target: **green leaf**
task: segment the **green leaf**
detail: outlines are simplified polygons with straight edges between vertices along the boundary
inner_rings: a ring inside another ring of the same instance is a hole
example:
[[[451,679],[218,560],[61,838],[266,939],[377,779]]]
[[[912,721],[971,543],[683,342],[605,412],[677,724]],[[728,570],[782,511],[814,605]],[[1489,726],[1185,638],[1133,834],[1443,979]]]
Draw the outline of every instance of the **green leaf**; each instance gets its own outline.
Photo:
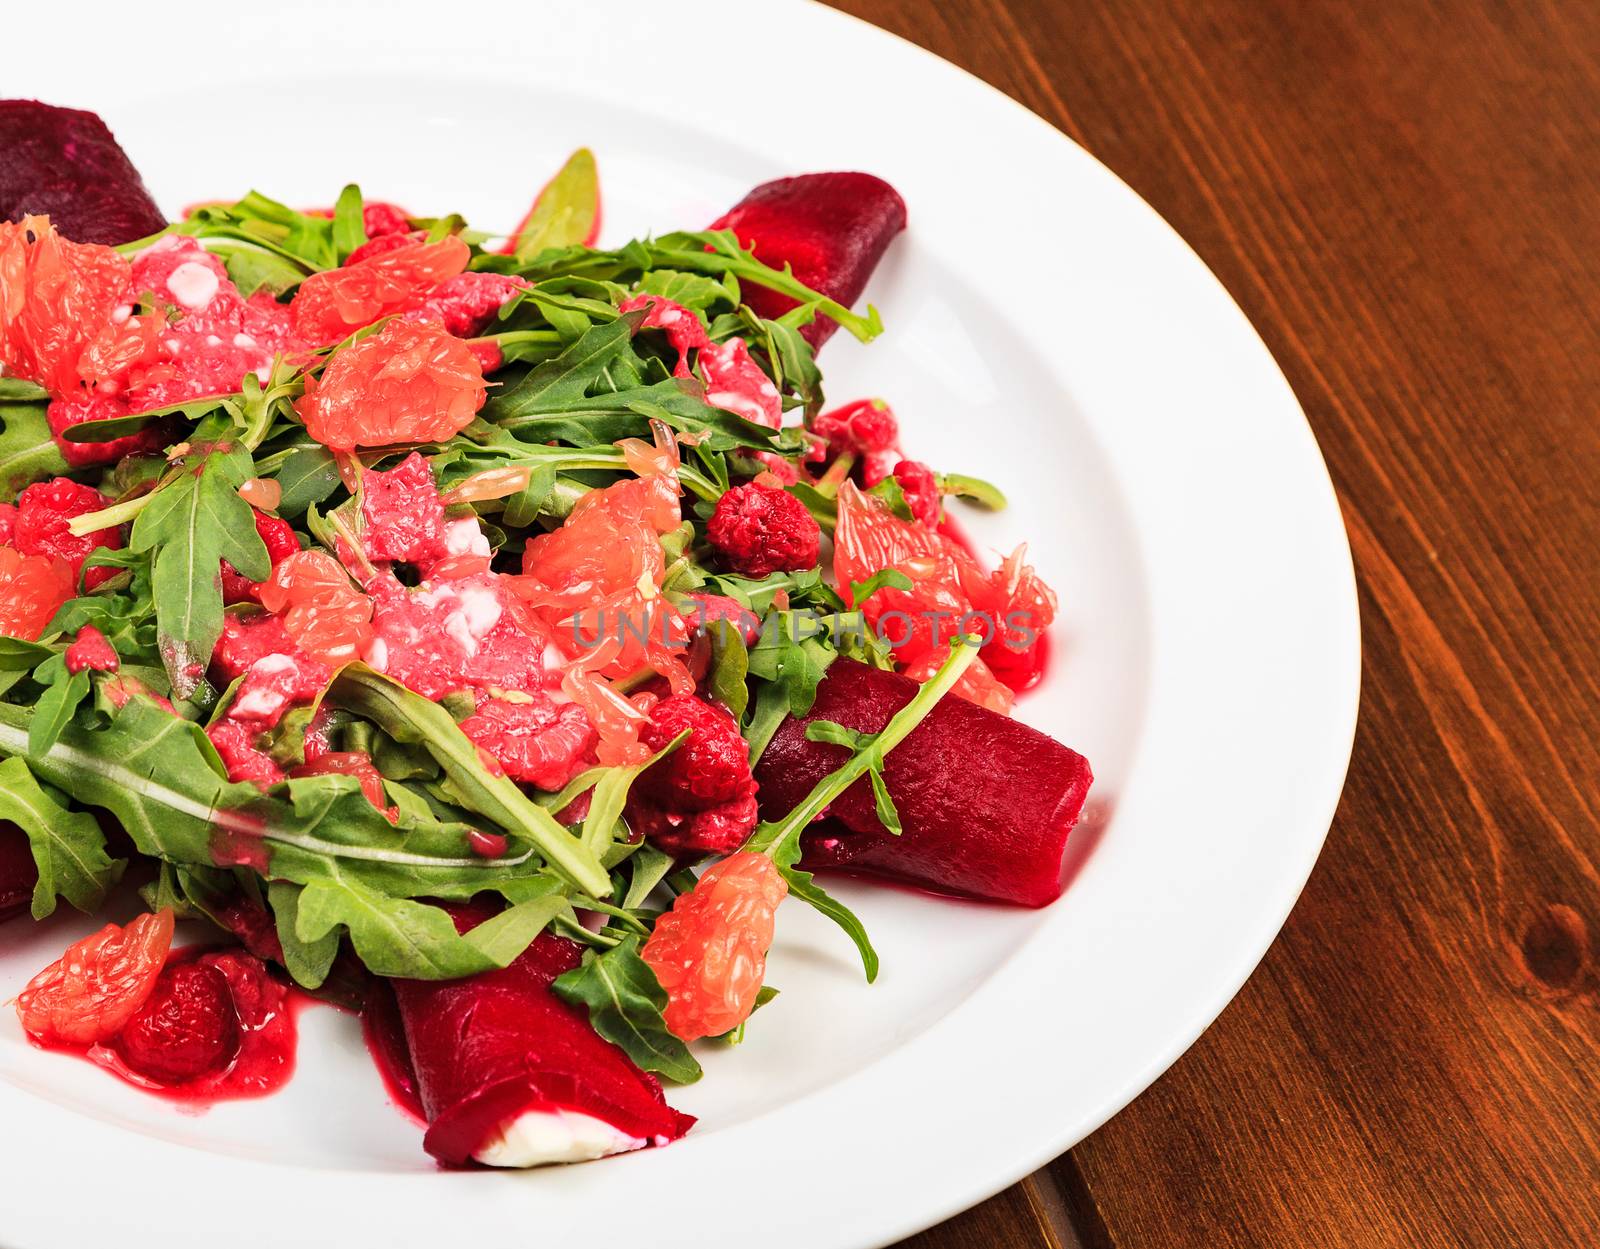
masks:
[[[423,744],[445,770],[459,801],[513,834],[530,842],[556,870],[583,891],[601,899],[610,896],[610,878],[594,853],[559,824],[548,811],[531,801],[508,776],[490,774],[480,763],[476,746],[463,734],[444,707],[410,691],[359,663],[341,670],[330,693],[339,704],[374,721],[397,742]]]
[[[341,261],[348,257],[350,253],[368,241],[364,223],[362,194],[358,185],[350,184],[343,188],[335,204],[331,233],[333,245]]]
[[[299,447],[290,454],[276,474],[282,493],[277,511],[282,515],[295,516],[305,512],[308,506],[322,503],[338,489],[341,483],[339,472],[331,452],[320,446]]]
[[[1007,499],[999,488],[981,479],[959,474],[943,474],[938,478],[942,492],[965,498],[981,507],[991,510],[1003,510],[1007,505]]]
[[[634,852],[629,861],[631,872],[629,887],[620,905],[626,910],[633,911],[641,908],[650,894],[674,868],[675,858],[646,841]]]
[[[35,705],[35,713],[29,731],[29,754],[41,755],[49,751],[90,690],[90,678],[87,670],[69,674],[63,663],[52,661],[40,668],[53,668],[44,692]],[[39,680],[39,671],[34,676]]]
[[[704,275],[671,270],[653,270],[642,275],[636,288],[639,292],[657,295],[700,313],[719,303],[733,303],[737,301],[737,283],[732,283],[734,289],[730,291],[728,283]]]
[[[912,580],[903,572],[894,568],[887,568],[879,571],[863,582],[851,582],[849,588],[849,601],[856,608],[861,607],[867,599],[885,587],[903,592],[912,589]]]
[[[156,607],[159,648],[175,696],[186,699],[197,691],[222,627],[223,611],[220,583],[220,561],[225,558],[245,577],[259,582],[271,574],[271,564],[264,543],[255,529],[253,512],[237,492],[237,483],[248,471],[249,455],[215,452],[206,456],[199,466],[156,492],[135,520],[128,548],[135,552],[155,550],[151,587]]]
[[[268,896],[284,958],[284,965],[294,980],[308,990],[319,989],[325,981],[338,953],[340,938],[337,930],[331,930],[314,941],[303,941],[297,932],[298,904],[303,887],[286,881],[274,881],[268,885]]]
[[[690,732],[686,729],[640,765],[607,767],[592,790],[589,810],[582,827],[581,838],[585,847],[598,856],[613,839],[631,786],[640,774],[677,749],[688,736]]]
[[[13,503],[26,485],[67,473],[68,467],[48,427],[45,402],[12,401],[0,390],[0,503]],[[6,377],[0,383],[11,383],[13,387],[29,385]]]
[[[897,809],[889,792],[881,766],[870,769],[868,774],[874,798],[876,814],[885,831],[895,836],[900,836],[903,830]]]
[[[724,618],[710,622],[707,632],[711,647],[711,662],[707,683],[710,693],[727,708],[737,722],[742,723],[749,699],[747,680],[749,668],[749,655],[742,635],[734,623]]]
[[[316,944],[345,929],[361,962],[375,975],[433,979],[455,979],[503,967],[513,961],[556,915],[570,911],[570,902],[558,895],[545,895],[521,902],[464,935],[458,933],[449,914],[438,906],[386,896],[354,881],[327,879],[309,883],[298,896],[294,930],[298,941]]]
[[[91,814],[68,809],[44,791],[24,758],[12,757],[0,762],[0,817],[17,825],[27,835],[39,876],[33,891],[31,913],[38,920],[54,912],[58,894],[83,913],[93,913],[102,903],[111,886],[119,879],[126,862],[108,857],[103,833]]]
[[[245,299],[262,289],[275,296],[280,295],[301,283],[309,273],[305,267],[275,252],[247,243],[213,243],[209,249],[222,260],[229,277]]]
[[[600,210],[598,174],[594,155],[588,148],[580,148],[574,152],[541,191],[513,240],[513,252],[520,259],[529,259],[550,248],[587,244],[597,224]]]
[[[631,934],[610,950],[587,953],[581,965],[557,979],[552,987],[567,1001],[588,1008],[590,1023],[602,1037],[621,1047],[637,1065],[682,1085],[698,1080],[703,1072],[685,1044],[668,1030],[662,1016],[669,998],[639,953],[639,937]]]
[[[590,329],[558,356],[536,367],[517,383],[496,395],[483,410],[484,419],[502,424],[512,418],[563,411],[585,397],[607,367],[627,347],[644,314],[638,311]]]

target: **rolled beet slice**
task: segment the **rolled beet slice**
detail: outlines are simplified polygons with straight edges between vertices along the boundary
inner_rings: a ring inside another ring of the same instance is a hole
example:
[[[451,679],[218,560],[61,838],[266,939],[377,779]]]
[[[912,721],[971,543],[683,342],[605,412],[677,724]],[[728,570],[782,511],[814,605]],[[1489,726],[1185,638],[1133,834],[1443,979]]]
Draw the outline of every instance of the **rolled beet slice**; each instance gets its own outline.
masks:
[[[142,238],[165,228],[167,221],[145,188],[142,179],[103,121],[94,113],[51,106],[32,100],[0,100],[0,219],[15,221],[29,214],[48,214],[59,233],[76,242],[114,245]]]
[[[756,186],[742,201],[712,224],[711,229],[729,229],[766,264],[779,269],[790,264],[796,279],[848,308],[858,300],[892,239],[907,226],[906,204],[890,184],[873,175],[857,172],[823,172],[780,179]],[[754,285],[745,285],[744,300],[762,316],[773,320],[797,305],[794,299]],[[800,332],[816,349],[839,328],[835,321],[821,316]]]
[[[943,892],[1034,907],[1043,906],[1061,894],[1061,860],[1067,838],[1078,819],[1093,777],[1086,759],[1041,732],[956,696],[947,696],[887,758],[884,775],[904,829],[898,837],[883,830],[867,780],[854,784],[802,838],[804,869],[839,868],[872,874]],[[762,818],[779,819],[848,756],[844,747],[805,739],[805,724],[823,718],[862,732],[877,732],[912,697],[919,685],[908,678],[841,658],[830,667],[808,717],[783,722],[756,767]]]
[[[29,839],[20,827],[8,821],[0,821],[0,922],[29,910],[33,891],[38,879],[38,871]]]
[[[660,1083],[592,1029],[585,1011],[559,998],[549,987],[558,976],[578,965],[583,947],[546,931],[507,968],[455,981],[392,980],[421,1107],[428,1124],[423,1147],[445,1164],[526,1166],[558,1161],[575,1161],[669,1142],[682,1136],[696,1120],[667,1106]],[[465,932],[493,912],[469,906],[452,908],[459,929]]]

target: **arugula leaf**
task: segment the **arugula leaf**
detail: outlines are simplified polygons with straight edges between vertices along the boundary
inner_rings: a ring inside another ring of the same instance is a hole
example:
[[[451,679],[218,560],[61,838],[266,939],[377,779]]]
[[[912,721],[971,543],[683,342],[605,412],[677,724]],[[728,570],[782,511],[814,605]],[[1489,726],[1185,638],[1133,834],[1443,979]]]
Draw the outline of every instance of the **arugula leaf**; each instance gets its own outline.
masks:
[[[303,887],[286,881],[274,881],[268,885],[268,897],[284,958],[284,965],[294,980],[307,990],[317,990],[325,982],[338,952],[341,937],[335,928],[313,941],[302,940],[298,931],[299,900]]]
[[[22,397],[37,388],[16,379],[0,378],[0,503],[12,503],[26,486],[34,482],[67,473],[68,467],[49,429],[46,417],[47,398],[33,400]]]
[[[635,287],[641,293],[658,295],[700,313],[719,303],[737,303],[739,295],[737,281],[725,275],[721,281],[705,275],[665,269],[644,272]]]
[[[572,909],[566,898],[553,893],[516,904],[465,934],[458,933],[449,914],[439,907],[388,896],[352,880],[325,878],[307,884],[296,900],[294,931],[298,942],[316,944],[345,929],[361,962],[375,975],[431,979],[454,979],[504,967],[514,960],[557,915]]]
[[[588,1008],[590,1023],[601,1036],[622,1048],[637,1065],[683,1085],[698,1080],[703,1072],[685,1044],[668,1030],[662,1016],[669,998],[649,966],[640,955],[638,935],[629,935],[609,950],[587,952],[581,965],[558,978],[552,988],[567,1001]]]
[[[586,848],[598,855],[613,838],[631,786],[640,774],[677,749],[688,738],[689,730],[685,730],[650,757],[637,765],[611,767],[604,769],[591,794],[591,806],[582,826],[581,839]]]
[[[733,622],[725,619],[710,622],[707,632],[711,647],[711,662],[707,679],[707,687],[710,693],[728,709],[736,723],[742,723],[749,700],[747,677],[749,670],[749,655],[742,635]]]
[[[960,474],[943,474],[937,479],[943,493],[965,498],[977,505],[989,510],[1003,510],[1007,505],[1006,496],[998,487],[982,479]]]
[[[631,870],[630,883],[621,903],[623,909],[633,911],[641,908],[650,894],[671,871],[676,860],[670,855],[645,841],[629,859]]]
[[[34,670],[34,679],[46,687],[35,705],[35,713],[29,731],[29,753],[35,755],[46,754],[90,691],[90,678],[87,671],[68,673],[62,655],[56,653]]]
[[[24,759],[12,756],[0,763],[0,817],[19,826],[28,838],[39,876],[32,895],[31,912],[34,919],[42,919],[54,911],[58,894],[83,913],[93,913],[103,902],[108,890],[120,878],[126,862],[107,855],[104,836],[92,814],[68,809],[45,791]]]
[[[342,481],[332,453],[322,446],[303,446],[290,453],[275,475],[282,492],[277,511],[282,515],[293,516],[304,513],[308,506],[322,503],[339,488]]]
[[[334,208],[331,231],[332,243],[339,258],[342,262],[349,254],[368,241],[364,223],[362,192],[358,186],[350,183],[342,189]]]
[[[622,316],[611,322],[591,328],[558,356],[533,369],[517,383],[497,393],[482,411],[483,419],[503,425],[511,418],[560,411],[585,397],[606,368],[626,348],[645,314],[640,311]]]
[[[307,275],[305,268],[279,254],[254,244],[213,242],[208,249],[222,260],[229,276],[243,297],[247,298],[263,289],[275,296],[280,295],[301,283]]]
[[[838,652],[825,638],[814,617],[788,611],[772,614],[764,621],[761,636],[748,655],[748,670],[750,674],[778,685],[785,691],[790,712],[798,716],[808,713],[815,699],[816,689]]]
[[[509,777],[489,774],[479,761],[476,747],[460,730],[445,708],[408,690],[362,664],[353,664],[339,672],[330,692],[335,701],[373,721],[398,742],[423,744],[445,771],[459,800],[515,835],[530,841],[556,870],[582,890],[602,899],[610,894],[610,879],[593,851],[563,828],[548,811],[528,799]]]
[[[597,226],[600,200],[597,166],[593,153],[587,148],[578,148],[539,193],[532,208],[513,239],[513,252],[518,259],[529,259],[550,248],[560,248],[587,243]]]
[[[433,820],[404,820],[396,828],[365,798],[355,777],[333,775],[292,780],[270,795],[249,783],[229,783],[214,748],[198,724],[171,715],[143,697],[134,697],[100,730],[70,722],[47,754],[33,757],[26,750],[31,711],[0,703],[0,753],[24,757],[35,776],[83,804],[107,809],[117,818],[142,853],[187,866],[248,865],[273,878],[305,883],[320,879],[350,880],[395,897],[466,897],[486,889],[504,893],[525,888],[521,881],[537,877],[546,889],[547,867],[531,849],[489,861],[466,850],[466,825]]]
[[[187,700],[199,689],[213,649],[222,631],[223,607],[220,584],[220,560],[227,559],[243,576],[259,582],[271,574],[271,563],[248,504],[238,495],[237,487],[254,467],[247,453],[211,452],[198,465],[152,495],[134,523],[128,548],[135,553],[153,551],[152,591],[156,607],[158,646],[175,696]]]

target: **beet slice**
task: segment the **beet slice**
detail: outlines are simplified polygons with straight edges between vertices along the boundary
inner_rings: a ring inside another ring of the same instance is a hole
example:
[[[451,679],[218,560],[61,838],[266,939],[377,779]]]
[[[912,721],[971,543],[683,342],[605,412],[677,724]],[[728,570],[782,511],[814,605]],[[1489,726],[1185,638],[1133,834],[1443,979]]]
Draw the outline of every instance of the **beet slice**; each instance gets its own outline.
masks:
[[[32,100],[0,100],[0,219],[14,221],[28,214],[47,214],[58,231],[72,241],[115,245],[145,237],[166,227],[167,221],[146,189],[138,173],[101,119],[93,113],[51,106]]]
[[[826,172],[795,176],[760,184],[710,227],[730,230],[765,263],[780,270],[787,263],[801,282],[849,308],[858,299],[893,237],[906,228],[906,204],[890,184],[873,175],[857,172]],[[748,283],[744,289],[744,300],[762,316],[773,320],[797,305],[794,299]],[[800,332],[816,349],[839,328],[831,318],[819,317]]]
[[[659,1145],[681,1137],[696,1120],[667,1106],[659,1081],[594,1031],[584,1010],[559,998],[549,986],[559,975],[579,965],[583,947],[547,931],[506,968],[454,981],[392,980],[421,1105],[429,1124],[423,1143],[428,1152],[446,1164],[465,1165],[505,1125],[526,1110],[555,1109],[578,1111],[609,1123],[627,1135]],[[492,909],[469,904],[450,908],[459,930],[466,931],[493,914]]]
[[[957,895],[1037,907],[1053,901],[1061,893],[1061,863],[1067,836],[1077,821],[1093,777],[1087,760],[1043,733],[956,696],[947,696],[886,759],[884,775],[904,830],[896,837],[880,826],[867,780],[856,782],[803,837],[803,868],[847,868]],[[845,747],[806,740],[805,723],[822,718],[859,731],[876,732],[912,697],[919,685],[909,678],[841,658],[830,667],[808,717],[783,722],[755,769],[762,818],[777,819],[797,805],[813,785],[849,757]]]
[[[38,880],[38,869],[32,853],[30,840],[20,827],[10,821],[0,821],[0,922],[29,909],[33,890]]]

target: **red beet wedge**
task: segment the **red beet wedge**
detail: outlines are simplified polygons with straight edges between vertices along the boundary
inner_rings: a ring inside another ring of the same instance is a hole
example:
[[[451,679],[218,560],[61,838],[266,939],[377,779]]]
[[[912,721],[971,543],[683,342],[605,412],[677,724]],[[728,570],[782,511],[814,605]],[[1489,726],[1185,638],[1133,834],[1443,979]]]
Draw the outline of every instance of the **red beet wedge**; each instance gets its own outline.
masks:
[[[585,1011],[559,998],[550,987],[555,978],[578,965],[583,947],[546,931],[507,968],[455,981],[393,980],[422,1109],[429,1123],[423,1146],[446,1164],[464,1165],[498,1138],[505,1126],[526,1112],[564,1111],[593,1116],[642,1144],[662,1144],[681,1137],[695,1121],[667,1106],[659,1082],[591,1028]],[[472,905],[451,908],[459,930],[467,931],[493,912]]]
[[[137,172],[104,123],[94,113],[55,107],[29,100],[0,100],[0,220],[18,220],[26,214],[47,214],[63,236],[81,243],[121,244],[155,233],[167,224]]]
[[[906,228],[906,205],[894,188],[880,178],[861,172],[826,172],[784,178],[757,186],[737,205],[711,225],[711,229],[729,229],[765,263],[780,270],[787,263],[802,283],[848,307],[854,304],[894,236]],[[746,285],[744,300],[762,316],[774,319],[795,306],[795,300],[765,289]],[[816,349],[839,327],[833,320],[821,316],[801,332]]]
[[[848,868],[954,894],[1037,907],[1060,895],[1061,862],[1067,836],[1077,821],[1093,777],[1086,759],[1042,733],[957,696],[947,696],[886,759],[885,779],[904,828],[899,837],[886,832],[877,820],[872,793],[865,778],[846,792],[804,836],[803,868]],[[859,731],[876,732],[916,693],[916,681],[841,658],[828,670],[809,717],[783,722],[755,770],[762,818],[775,819],[794,807],[816,783],[848,757],[844,747],[806,740],[805,723],[826,719]]]
[[[30,904],[33,890],[38,880],[38,871],[28,837],[19,826],[8,821],[0,821],[0,921],[26,911]]]

